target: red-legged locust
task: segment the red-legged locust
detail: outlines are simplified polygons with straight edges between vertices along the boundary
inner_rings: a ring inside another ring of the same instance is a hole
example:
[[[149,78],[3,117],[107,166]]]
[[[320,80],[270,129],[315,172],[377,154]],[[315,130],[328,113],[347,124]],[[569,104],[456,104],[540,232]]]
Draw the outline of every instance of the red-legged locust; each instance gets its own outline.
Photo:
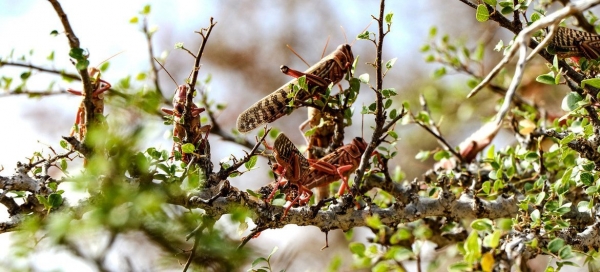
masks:
[[[277,189],[288,182],[298,188],[298,195],[292,200],[290,205],[285,211],[284,216],[295,203],[302,205],[307,203],[312,195],[311,189],[320,186],[324,186],[341,179],[342,181],[338,194],[342,195],[348,187],[348,176],[355,171],[360,163],[360,159],[367,146],[366,141],[359,137],[354,138],[351,143],[343,146],[331,153],[318,160],[307,160],[289,139],[282,132],[276,139],[273,148],[274,155],[277,162],[273,167],[275,173],[279,175],[274,187],[273,191],[266,201],[270,201]]]
[[[242,133],[246,133],[263,124],[273,122],[293,109],[288,106],[291,100],[303,101],[312,96],[309,92],[300,91],[295,97],[291,97],[292,89],[291,85],[298,85],[298,79],[293,79],[269,95],[265,97],[240,114],[237,120],[237,129]],[[309,85],[309,89],[316,87],[325,88],[332,83],[335,84],[342,80],[347,72],[350,71],[354,58],[349,44],[342,44],[334,51],[320,60],[320,61],[303,72],[290,69],[286,66],[282,66],[281,69],[284,73],[297,77],[305,76]]]
[[[289,139],[281,132],[277,137],[272,147],[265,145],[268,149],[272,149],[274,157],[276,162],[273,166],[273,171],[278,175],[278,179],[274,185],[273,190],[267,199],[269,202],[279,187],[287,183],[300,184],[305,175],[308,173],[310,166],[309,162]]]
[[[173,132],[174,141],[172,154],[177,149],[182,155],[182,162],[189,163],[193,154],[185,154],[182,150],[182,143],[185,139],[194,145],[194,153],[200,149],[206,149],[201,152],[205,155],[210,153],[208,141],[201,141],[207,139],[211,127],[208,125],[201,126],[199,114],[206,110],[205,108],[201,108],[192,103],[190,111],[191,111],[191,119],[188,125],[182,122],[182,116],[185,108],[186,100],[186,94],[189,86],[184,84],[179,86],[175,93],[173,100],[174,109],[161,108],[161,110],[166,113],[173,116],[173,123],[174,127]],[[186,130],[185,125],[189,126],[190,135],[186,135]]]
[[[595,34],[563,27],[558,27],[557,32],[553,38],[549,46],[550,51],[554,51],[560,58],[579,57],[584,57],[590,60],[594,60],[600,58],[600,36]]]
[[[93,67],[89,67],[88,71],[94,91],[93,90],[91,102],[93,103],[95,115],[99,123],[102,123],[104,106],[104,97],[103,93],[111,88],[111,84],[104,80],[100,78],[101,74],[100,69]],[[87,130],[87,126],[85,123],[85,112],[84,101],[85,97],[83,97],[82,102],[81,102],[76,115],[76,119],[72,129],[71,128],[70,136],[77,132],[80,142],[85,137]],[[73,94],[80,96],[85,96],[85,92],[80,91],[68,88],[67,91]]]

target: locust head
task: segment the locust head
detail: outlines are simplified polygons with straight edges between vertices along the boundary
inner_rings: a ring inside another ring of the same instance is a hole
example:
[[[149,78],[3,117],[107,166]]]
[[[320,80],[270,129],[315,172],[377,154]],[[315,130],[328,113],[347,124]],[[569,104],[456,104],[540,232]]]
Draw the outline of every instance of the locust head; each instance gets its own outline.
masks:
[[[180,104],[185,104],[188,86],[187,84],[181,84],[183,85],[179,85],[175,93],[173,100],[173,104],[176,106]]]
[[[339,67],[341,67],[346,68],[343,70],[349,70],[353,64],[354,60],[353,54],[351,49],[351,45],[347,44],[341,44],[341,45],[337,47],[335,51],[332,52],[330,56],[331,56],[334,61],[335,59],[335,61]]]

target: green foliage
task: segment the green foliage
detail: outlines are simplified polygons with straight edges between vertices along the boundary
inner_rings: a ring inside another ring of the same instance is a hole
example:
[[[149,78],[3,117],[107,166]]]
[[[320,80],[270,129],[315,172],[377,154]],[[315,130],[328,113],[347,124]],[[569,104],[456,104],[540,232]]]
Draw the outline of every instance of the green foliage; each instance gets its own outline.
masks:
[[[270,260],[273,255],[278,249],[278,247],[274,247],[271,252],[268,256],[267,258],[261,257],[255,259],[252,263],[251,269],[247,270],[250,272],[273,272],[272,266],[270,262]],[[257,267],[260,263],[265,263],[264,265],[259,268],[254,268]],[[284,270],[279,270],[282,271],[286,271]]]

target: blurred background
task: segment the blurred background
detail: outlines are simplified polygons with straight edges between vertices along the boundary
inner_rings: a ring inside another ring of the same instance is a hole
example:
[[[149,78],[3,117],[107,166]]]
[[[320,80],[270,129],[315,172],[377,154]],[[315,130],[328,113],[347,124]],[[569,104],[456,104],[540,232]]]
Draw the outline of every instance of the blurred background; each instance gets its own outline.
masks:
[[[176,42],[196,53],[201,40],[196,31],[209,25],[209,18],[213,17],[217,24],[212,32],[203,56],[199,80],[211,77],[207,95],[217,103],[225,103],[227,107],[217,114],[217,121],[224,130],[231,133],[239,113],[291,79],[280,72],[279,66],[284,64],[302,71],[307,66],[285,46],[289,45],[311,65],[344,42],[353,43],[354,57],[360,56],[356,76],[368,72],[374,85],[374,68],[364,63],[375,61],[374,44],[363,40],[355,41],[355,37],[371,24],[368,30],[377,32],[371,15],[378,15],[379,1],[232,1],[91,1],[66,0],[61,3],[83,47],[89,51],[91,65],[96,65],[116,53],[123,52],[110,60],[110,67],[101,77],[116,87],[121,79],[151,69],[146,40],[139,24],[128,22],[148,4],[152,7],[147,20],[150,28],[157,28],[152,40],[154,56],[167,56],[165,67],[180,85],[189,75],[194,59],[184,51],[173,49]],[[484,65],[475,70],[484,75],[501,58],[501,53],[492,50],[501,38],[507,45],[512,35],[492,22],[480,23],[475,20],[474,10],[459,1],[387,1],[386,12],[394,12],[392,30],[385,38],[383,60],[398,59],[384,81],[384,88],[394,88],[399,94],[393,107],[400,109],[403,100],[410,101],[413,112],[418,110],[418,94],[423,93],[430,104],[435,121],[443,115],[442,134],[455,146],[493,116],[498,96],[486,90],[471,100],[464,99],[470,90],[466,83],[468,76],[448,69],[445,77],[433,80],[432,74],[442,65],[436,62],[428,63],[420,49],[429,42],[429,28],[437,26],[438,36],[445,35],[474,49],[479,41],[485,43]],[[0,174],[5,176],[13,173],[17,161],[24,161],[35,152],[51,146],[57,148],[60,137],[69,134],[81,98],[70,94],[63,94],[31,99],[24,95],[8,95],[0,92],[0,126],[3,131],[0,143],[0,164],[5,168]],[[11,54],[14,61],[25,55],[25,62],[48,68],[77,73],[69,60],[67,41],[57,16],[49,3],[40,1],[14,1],[0,0],[0,57],[4,59]],[[335,257],[342,261],[342,267],[349,267],[352,262],[346,239],[340,230],[329,233],[330,248],[320,251],[325,237],[317,228],[288,226],[282,229],[266,231],[247,245],[256,250],[256,256],[266,256],[275,245],[280,248],[273,258],[276,269],[319,271]],[[438,148],[435,139],[415,124],[395,128],[401,139],[397,145],[399,154],[391,165],[400,167],[408,180],[418,177],[433,166],[433,161],[420,162],[413,157],[420,151]],[[171,149],[170,128],[158,117],[126,113],[111,103],[112,97],[107,95],[107,118],[124,119],[132,125],[144,124],[147,140],[139,150],[152,146]],[[141,236],[121,237],[123,245],[114,256],[126,254],[150,270],[155,263],[147,254],[160,255],[157,249],[144,242]],[[346,138],[363,135],[370,141],[371,116],[365,116],[362,130],[360,108],[374,101],[374,93],[363,84],[355,110],[354,125],[346,131]],[[62,81],[58,76],[34,71],[26,89],[30,91],[81,89],[80,83]],[[286,133],[298,146],[306,143],[297,128],[306,118],[306,109],[299,109],[271,124]],[[256,170],[230,181],[241,189],[257,189],[269,182],[266,160],[260,159]],[[214,164],[230,155],[243,156],[243,147],[234,143],[221,141],[218,136],[210,136]],[[167,99],[171,99],[176,84],[162,71],[159,76],[161,87]],[[0,67],[0,76],[18,78],[25,70],[9,66]],[[353,239],[363,241],[371,234],[368,229],[356,229]],[[135,80],[131,84],[138,89],[148,88],[152,83],[149,79]],[[229,226],[226,218],[217,222],[230,229],[232,237],[241,237],[235,226]],[[65,257],[56,252],[40,252],[40,259]],[[511,143],[508,132],[500,132],[499,144]],[[61,267],[65,263],[53,262],[55,266],[39,268],[42,272]],[[71,266],[87,269],[85,264],[74,261]],[[147,246],[148,252],[140,252],[137,242]],[[70,172],[74,173],[81,161],[74,161]],[[254,140],[256,130],[245,136]],[[54,51],[54,61],[46,58]],[[58,30],[59,36],[49,35],[54,30]],[[7,239],[11,234],[3,234],[0,238]],[[329,46],[323,50],[329,36]]]

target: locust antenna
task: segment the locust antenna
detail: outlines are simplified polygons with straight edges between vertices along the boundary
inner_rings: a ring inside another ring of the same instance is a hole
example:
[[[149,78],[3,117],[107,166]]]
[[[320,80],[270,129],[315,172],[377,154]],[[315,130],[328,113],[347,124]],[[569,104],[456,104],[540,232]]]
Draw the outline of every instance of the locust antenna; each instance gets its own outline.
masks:
[[[176,81],[171,75],[168,71],[162,64],[161,62],[160,64],[160,60],[159,62],[154,56],[153,58],[161,67],[168,75],[176,85],[176,89],[179,85]]]
[[[306,65],[310,67],[310,65],[295,51],[290,45],[286,44],[286,47],[290,50],[291,50],[293,54],[294,54],[303,61]]]
[[[344,37],[345,43],[347,44],[348,42],[345,30],[343,27],[344,26],[340,26],[341,29]]]
[[[329,34],[324,48],[323,47],[323,51],[321,57],[322,59],[325,55],[325,53],[328,46],[328,44],[330,40],[330,36]]]
[[[368,22],[370,23],[359,33],[364,33],[371,25],[373,21]],[[352,46],[357,39],[355,39],[350,46]],[[345,33],[344,31],[344,35],[345,37]],[[343,26],[342,29],[343,31]]]
[[[126,51],[124,50],[122,51],[121,51],[109,57],[101,62],[97,65],[95,66],[97,67],[101,66],[104,63],[116,56]]]

